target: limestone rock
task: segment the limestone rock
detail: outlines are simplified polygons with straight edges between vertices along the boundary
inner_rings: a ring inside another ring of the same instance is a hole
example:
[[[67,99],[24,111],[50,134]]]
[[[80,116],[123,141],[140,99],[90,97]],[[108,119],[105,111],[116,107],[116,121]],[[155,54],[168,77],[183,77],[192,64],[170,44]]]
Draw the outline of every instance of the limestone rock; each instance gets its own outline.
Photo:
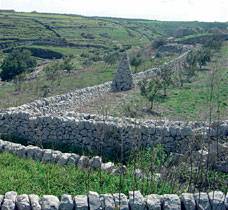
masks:
[[[153,194],[146,196],[146,201],[148,209],[149,210],[161,210],[161,196],[156,194]]]
[[[61,196],[61,201],[59,206],[59,210],[73,210],[74,208],[74,203],[71,195],[70,195],[65,194]]]
[[[16,202],[10,199],[5,198],[3,203],[1,207],[1,210],[15,210],[15,205],[16,207],[15,203]]]
[[[194,193],[194,197],[196,202],[197,208],[199,210],[211,210],[211,206],[209,201],[208,194],[203,192],[199,193]]]
[[[2,203],[3,203],[4,197],[3,195],[0,195],[0,207],[1,207]],[[1,209],[1,208],[0,208],[0,209]]]
[[[101,157],[97,156],[96,156],[92,158],[91,158],[89,162],[90,167],[94,169],[98,169],[101,168],[102,161]]]
[[[112,172],[112,171],[114,168],[114,163],[110,162],[106,162],[108,163],[102,163],[101,168],[101,170],[108,172]]]
[[[166,194],[162,196],[163,208],[165,210],[181,210],[181,202],[179,198],[176,194]]]
[[[112,195],[110,194],[103,194],[101,195],[100,196],[101,203],[102,205],[102,209],[107,210],[114,210],[115,208],[115,203]]]
[[[78,162],[78,167],[82,169],[88,168],[89,164],[89,158],[86,156],[81,156]]]
[[[41,161],[42,159],[43,154],[43,150],[41,148],[34,146],[29,145],[29,146],[26,147],[27,157],[32,159]]]
[[[41,209],[44,210],[58,210],[59,206],[59,200],[56,196],[50,195],[44,195],[41,199],[40,201],[41,205]]]
[[[142,210],[146,209],[145,200],[141,193],[139,192],[141,191],[130,191],[129,194],[129,201],[130,209],[133,210]]]
[[[71,153],[71,155],[69,156],[67,164],[72,165],[77,165],[80,158],[80,156],[76,154]]]
[[[80,210],[88,210],[89,208],[88,203],[88,199],[86,195],[79,195],[74,197],[75,205],[75,209]]]
[[[71,155],[70,153],[63,153],[59,159],[57,163],[57,164],[62,165],[66,165],[68,162],[68,160]]]
[[[130,67],[129,60],[127,53],[125,51],[122,56],[120,60],[119,65],[111,86],[113,91],[123,91],[130,90],[132,87],[133,89],[133,78]]]
[[[190,193],[182,193],[181,197],[181,201],[186,210],[191,210],[196,208],[196,205],[194,195]]]
[[[29,199],[28,195],[24,194],[22,195],[18,195],[16,199],[16,205],[18,210],[31,210],[30,202]]]
[[[31,205],[32,210],[41,210],[41,206],[39,202],[40,200],[39,196],[32,194],[31,195],[30,193],[29,198]]]
[[[129,209],[128,204],[128,200],[126,195],[122,193],[116,193],[114,194],[113,195],[114,200],[115,204],[115,207],[118,209],[123,210],[127,210]]]
[[[47,163],[48,162],[52,162],[52,150],[50,149],[44,149],[43,157],[42,158],[42,162]]]
[[[92,210],[101,210],[102,208],[99,194],[95,192],[91,192],[91,190],[88,194],[89,205],[89,209]]]
[[[9,191],[11,192],[7,192],[5,195],[4,199],[8,199],[13,201],[14,203],[16,201],[17,193],[14,191]]]
[[[224,201],[225,203],[225,194],[224,196],[223,192],[219,191],[213,191],[215,192],[210,192],[208,196],[209,196],[209,198],[212,209],[220,210],[224,210],[226,209],[225,205]]]

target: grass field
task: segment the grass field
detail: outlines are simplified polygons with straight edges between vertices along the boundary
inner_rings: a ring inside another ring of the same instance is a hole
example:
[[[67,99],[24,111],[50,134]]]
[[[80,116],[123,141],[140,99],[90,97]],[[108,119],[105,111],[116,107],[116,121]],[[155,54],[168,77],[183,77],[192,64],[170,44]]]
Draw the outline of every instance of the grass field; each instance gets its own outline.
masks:
[[[0,153],[0,167],[5,169],[0,171],[0,178],[1,182],[0,189],[0,194],[3,194],[8,191],[12,190],[16,191],[20,194],[25,193],[35,193],[40,195],[47,194],[60,195],[67,193],[74,195],[85,194],[89,191],[96,191],[100,193],[115,193],[120,191],[124,193],[128,194],[128,191],[132,190],[134,186],[133,180],[134,178],[130,172],[122,178],[123,180],[122,186],[120,188],[120,177],[117,175],[111,175],[103,172],[95,171],[84,171],[71,166],[62,167],[62,166],[51,164],[44,164],[30,160],[22,159],[10,154],[4,153]],[[156,182],[150,183],[150,188],[145,186],[149,184],[145,181],[138,181],[138,186],[140,189],[144,189],[144,193],[157,193],[161,194],[174,192],[174,188],[167,182]]]
[[[35,193],[39,195],[50,194],[58,196],[67,193],[72,195],[85,194],[89,191],[95,191],[99,193],[112,193],[121,192],[126,194],[133,189],[142,191],[141,192],[145,195],[153,193],[159,194],[172,193],[180,193],[188,191],[188,181],[190,178],[185,168],[175,168],[175,172],[172,172],[172,178],[163,178],[159,179],[155,178],[150,181],[146,179],[135,179],[133,173],[133,167],[132,163],[129,163],[128,168],[129,168],[126,174],[122,176],[109,174],[104,172],[82,170],[72,166],[60,166],[56,164],[45,164],[27,159],[23,159],[11,154],[5,153],[0,153],[0,168],[5,170],[0,170],[0,178],[1,182],[0,189],[0,194],[3,194],[8,191],[16,191],[20,194],[27,193],[25,194]],[[209,190],[213,188],[221,190],[225,192],[227,189],[224,182],[228,179],[227,174],[210,171],[207,171],[208,176],[207,185],[209,181],[210,186],[207,189]],[[142,152],[145,155],[141,155],[138,159],[138,167],[147,171],[151,163],[151,159],[147,160],[149,153]],[[160,165],[164,164],[160,159],[155,159],[154,160],[156,164],[160,160]],[[149,171],[147,173],[151,175]]]

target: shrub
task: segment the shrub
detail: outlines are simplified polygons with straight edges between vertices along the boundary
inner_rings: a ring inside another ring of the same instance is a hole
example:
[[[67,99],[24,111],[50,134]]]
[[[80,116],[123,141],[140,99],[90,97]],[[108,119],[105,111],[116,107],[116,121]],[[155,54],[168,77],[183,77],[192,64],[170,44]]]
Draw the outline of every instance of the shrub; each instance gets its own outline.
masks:
[[[154,40],[152,44],[152,47],[156,49],[157,49],[161,46],[165,45],[166,43],[166,41],[165,40],[161,38],[158,38]]]
[[[27,50],[23,50],[15,49],[4,59],[2,64],[1,66],[2,72],[1,70],[0,76],[3,81],[7,81],[11,80],[17,76],[18,75],[26,71],[32,70],[36,65],[36,60],[31,56],[31,52]]]
[[[141,59],[140,55],[137,55],[135,56],[131,59],[130,64],[135,67],[135,72],[136,72],[138,67],[140,66],[142,62],[142,57]]]
[[[162,83],[160,78],[158,77],[154,77],[150,80],[144,80],[139,83],[140,91],[141,95],[145,97],[150,103],[150,108],[152,111],[154,102],[155,99],[160,97],[160,91],[162,88]]]

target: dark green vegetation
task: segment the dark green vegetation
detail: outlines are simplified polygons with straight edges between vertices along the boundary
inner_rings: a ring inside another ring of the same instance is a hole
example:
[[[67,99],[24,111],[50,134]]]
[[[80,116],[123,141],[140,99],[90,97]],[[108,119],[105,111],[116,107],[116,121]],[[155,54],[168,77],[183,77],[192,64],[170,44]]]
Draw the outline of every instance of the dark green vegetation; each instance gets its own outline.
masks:
[[[176,55],[155,58],[155,51],[152,42],[159,37],[167,38],[171,36],[175,39],[194,37],[212,33],[211,29],[224,30],[228,25],[224,23],[177,22],[167,22],[143,20],[136,20],[112,18],[86,17],[74,15],[42,14],[36,13],[26,13],[6,12],[0,11],[0,50],[0,61],[14,48],[21,48],[30,50],[33,56],[37,57],[38,66],[34,73],[30,74],[26,74],[24,79],[17,82],[2,83],[0,91],[0,108],[19,105],[31,101],[40,97],[54,95],[64,93],[74,89],[99,84],[112,79],[118,60],[118,55],[122,50],[127,49],[132,61],[131,63],[134,71],[141,71],[159,65],[176,56]],[[59,70],[54,76],[55,80],[49,80],[45,72],[42,71],[47,62],[53,62],[53,58],[59,58],[63,56],[72,56],[72,66],[70,71]]]
[[[17,76],[28,71],[29,71],[36,66],[36,60],[31,56],[31,52],[27,50],[23,49],[22,50],[16,49],[15,49],[5,58],[1,66],[2,71],[0,72],[0,76],[3,81],[7,81],[11,80]]]

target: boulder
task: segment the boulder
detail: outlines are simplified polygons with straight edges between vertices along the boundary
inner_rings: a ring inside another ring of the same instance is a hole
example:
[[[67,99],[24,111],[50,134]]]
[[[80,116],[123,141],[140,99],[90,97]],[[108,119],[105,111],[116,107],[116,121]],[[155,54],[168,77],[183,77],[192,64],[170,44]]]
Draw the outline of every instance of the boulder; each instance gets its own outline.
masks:
[[[18,195],[16,199],[16,206],[18,210],[31,210],[30,202],[29,199],[28,195],[24,194],[22,195]]]
[[[106,162],[108,163],[102,163],[101,166],[101,170],[103,170],[103,171],[111,173],[115,166],[114,163],[110,162]]]
[[[3,203],[1,207],[1,210],[15,210],[15,208],[16,206],[14,201],[10,199],[7,199],[5,198]]]
[[[201,192],[202,193],[196,192],[198,193],[194,193],[194,196],[196,204],[198,210],[211,210],[211,207],[208,195],[207,193]]]
[[[2,195],[0,195],[0,208],[1,210],[1,206],[3,202],[4,198],[4,196]]]
[[[69,156],[67,164],[70,165],[75,165],[73,166],[77,165],[80,158],[80,156],[76,154],[71,153],[71,155]]]
[[[181,197],[180,195],[182,205],[183,205],[186,210],[190,210],[194,209],[192,210],[196,209],[196,205],[194,195],[190,193],[182,193]]]
[[[86,156],[81,156],[78,162],[78,167],[81,169],[85,169],[89,167],[89,158]]]
[[[225,196],[223,192],[219,191],[215,191],[211,192],[208,194],[210,203],[212,208],[212,209],[221,210],[226,210],[225,203]]]
[[[141,191],[130,191],[129,194],[129,201],[130,209],[133,210],[142,210],[146,209],[145,200],[141,193],[139,192]]]
[[[125,194],[121,193],[117,193],[113,194],[114,201],[115,203],[115,207],[118,209],[123,210],[127,210],[129,209],[127,196]]]
[[[59,206],[59,202],[60,203],[58,198],[56,196],[50,195],[44,195],[41,199],[40,201],[41,207],[42,210],[58,210]]]
[[[161,210],[161,196],[156,194],[152,194],[145,197],[148,210]]]
[[[88,203],[88,199],[86,195],[79,195],[74,197],[75,205],[75,209],[80,210],[88,210],[89,208]]]
[[[71,155],[70,153],[63,153],[60,157],[57,163],[57,164],[62,165],[66,165],[68,162],[68,160]]]
[[[14,203],[16,201],[17,193],[14,191],[9,191],[11,192],[7,192],[5,195],[4,199],[8,199],[13,201]]]
[[[65,194],[61,196],[61,202],[60,200],[59,210],[73,210],[74,208],[74,202],[71,195],[70,195]]]
[[[112,194],[103,194],[101,195],[100,196],[101,203],[102,205],[102,209],[107,210],[115,210],[115,204]]]
[[[15,202],[16,202],[17,193],[13,191],[9,191],[11,192],[7,192],[4,197],[4,200],[1,207],[1,210],[14,210],[16,206]]]
[[[43,157],[42,158],[42,162],[46,163],[49,162],[53,162],[52,157],[52,150],[50,149],[44,149]]]
[[[30,202],[32,210],[41,210],[40,200],[39,196],[32,194],[30,194],[29,197]]]
[[[30,145],[26,147],[27,157],[35,160],[41,161],[43,156],[43,150],[41,148],[34,146]]]
[[[91,192],[91,190],[88,194],[89,208],[91,210],[101,210],[102,208],[99,194],[95,192]]]
[[[96,156],[92,158],[91,158],[89,162],[90,167],[94,169],[100,169],[102,164],[102,160],[101,157],[97,156]]]
[[[164,194],[162,197],[163,209],[166,210],[181,210],[181,202],[179,197],[175,194]]]

